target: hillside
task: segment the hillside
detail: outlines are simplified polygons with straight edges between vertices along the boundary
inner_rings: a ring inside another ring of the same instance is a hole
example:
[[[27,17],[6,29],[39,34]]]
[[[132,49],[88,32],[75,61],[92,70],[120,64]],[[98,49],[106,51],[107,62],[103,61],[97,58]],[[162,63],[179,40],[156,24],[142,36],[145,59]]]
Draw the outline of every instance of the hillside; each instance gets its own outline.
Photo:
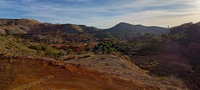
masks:
[[[0,34],[29,34],[27,33],[33,30],[36,30],[39,26],[41,23],[35,20],[29,19],[0,19]]]
[[[86,32],[88,33],[98,31],[98,29],[93,27],[88,27],[84,25],[67,24],[57,24],[43,23],[36,21],[38,20],[26,19],[0,19],[0,34],[28,34],[32,33],[47,32],[51,32],[52,30],[54,31],[59,30],[63,32],[70,33],[77,33]]]
[[[185,89],[181,86],[173,85],[173,82],[149,76],[147,71],[141,69],[135,65],[131,63],[128,57],[117,55],[107,54],[97,55],[91,52],[81,52],[77,53],[72,51],[68,54],[68,50],[64,49],[54,49],[50,47],[45,44],[38,43],[29,39],[22,38],[17,35],[1,35],[0,38],[1,43],[0,60],[0,89],[5,90],[12,90],[10,89],[19,90],[27,90],[55,89],[55,90],[59,89],[82,90],[123,90],[121,89],[130,90],[140,89],[145,90],[168,90],[166,89],[176,90]],[[66,54],[62,53],[65,52]]]
[[[199,72],[200,68],[199,69],[200,61],[199,62],[200,54],[200,42],[198,38],[200,38],[200,23],[187,23],[182,25],[171,28],[170,29],[166,34],[158,35],[150,34],[132,39],[131,41],[127,42],[120,43],[116,48],[120,51],[130,55],[133,62],[141,68],[148,70],[150,75],[162,77],[167,77],[174,76],[177,78],[182,79],[191,90],[196,90],[200,89],[199,84],[199,76],[200,76]]]
[[[154,26],[150,26],[134,25],[130,24],[121,22],[121,23],[118,24],[111,28],[107,29],[102,32],[107,33],[108,33],[114,37],[115,37],[120,40],[130,40],[134,37],[136,37],[144,35],[147,33],[156,34],[161,34],[165,33],[167,29],[165,28],[158,27]]]
[[[2,19],[0,22],[0,72],[0,89],[7,90],[13,89],[20,90],[23,88],[35,90],[46,89],[53,89],[92,90],[96,89],[101,90],[142,90],[188,90],[188,88],[192,90],[197,90],[200,88],[198,83],[199,79],[200,51],[200,41],[196,38],[200,38],[200,23],[187,23],[176,27],[170,28],[166,33],[166,28],[154,27],[148,27],[140,25],[133,25],[125,23],[121,23],[109,29],[103,30],[83,25],[65,24],[59,24],[41,23],[35,20],[25,19]]]
[[[28,42],[19,37],[15,37],[11,35],[6,36],[2,35],[0,35],[0,54],[1,54],[5,53],[3,54],[17,55],[28,56],[26,55],[33,56],[37,56],[37,51],[34,50],[29,48],[28,47],[27,43],[25,42]]]
[[[139,89],[146,90],[179,90],[181,89],[175,86],[174,86],[169,82],[157,79],[155,79],[149,76],[143,71],[139,69],[133,69],[138,67],[134,66],[133,68],[122,60],[116,63],[120,64],[118,65],[125,64],[127,65],[124,67],[120,67],[120,70],[117,70],[115,66],[115,68],[110,67],[111,70],[116,69],[115,71],[116,73],[109,73],[94,70],[84,66],[71,64],[60,61],[51,60],[39,58],[21,57],[13,57],[1,55],[0,62],[1,63],[0,70],[1,68],[0,77],[0,81],[1,79],[0,85],[0,89],[7,90],[13,89],[16,90],[27,90],[55,89],[55,90],[59,89],[82,90],[114,90],[123,90],[121,89],[130,90],[135,90]],[[117,72],[119,72],[124,69],[127,70],[126,68],[130,69],[127,74],[129,74],[129,76],[132,76],[132,80],[127,77],[123,77],[127,73],[117,74]],[[108,66],[113,63],[107,62]],[[111,71],[109,70],[103,70],[109,72]],[[115,59],[113,58],[108,58],[113,60]],[[103,62],[104,60],[100,61],[97,62]],[[98,56],[96,59],[100,59]]]

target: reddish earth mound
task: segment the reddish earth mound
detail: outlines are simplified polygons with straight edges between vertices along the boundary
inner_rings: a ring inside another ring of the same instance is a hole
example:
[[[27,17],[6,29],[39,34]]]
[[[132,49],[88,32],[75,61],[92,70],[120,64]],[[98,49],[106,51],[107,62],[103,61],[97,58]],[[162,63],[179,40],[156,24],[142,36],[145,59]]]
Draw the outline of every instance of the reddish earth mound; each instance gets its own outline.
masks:
[[[2,90],[9,89],[7,90],[12,89],[20,87],[25,85],[28,83],[32,83],[36,82],[42,78],[46,77],[50,75],[54,77],[54,78],[47,81],[44,81],[43,84],[39,85],[33,85],[33,87],[27,87],[28,89],[32,88],[33,89],[71,89],[101,89],[110,89],[119,90],[123,88],[124,88],[128,89],[129,88],[124,86],[131,86],[131,82],[120,80],[120,79],[116,77],[112,77],[104,73],[97,72],[89,70],[88,69],[73,65],[67,64],[60,62],[56,61],[44,60],[40,59],[22,58],[10,58],[8,59],[3,59],[0,61],[1,63],[1,82],[0,86]],[[141,90],[143,86],[137,86],[137,88],[141,88]],[[114,83],[114,82],[119,83],[119,85]],[[123,84],[127,82],[127,85]]]
[[[139,82],[140,81],[128,81],[116,76],[117,75],[112,75],[105,73],[88,69],[84,67],[77,65],[70,64],[59,61],[50,60],[33,58],[15,57],[1,57],[0,60],[0,89],[3,90],[12,90],[10,89],[19,90],[25,89],[32,90],[47,90],[51,89],[56,90],[64,89],[71,90],[151,90],[168,89],[166,88],[154,86],[153,87]],[[171,89],[177,90],[178,89],[171,85]]]

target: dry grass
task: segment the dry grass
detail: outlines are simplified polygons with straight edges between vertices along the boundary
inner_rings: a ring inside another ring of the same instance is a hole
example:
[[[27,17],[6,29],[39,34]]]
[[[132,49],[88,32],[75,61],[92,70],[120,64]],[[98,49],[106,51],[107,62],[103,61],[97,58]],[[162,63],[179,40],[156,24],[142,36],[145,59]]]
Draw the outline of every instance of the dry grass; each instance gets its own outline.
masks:
[[[158,79],[169,82],[171,84],[174,86],[181,88],[181,90],[188,90],[187,86],[185,84],[182,80],[182,79],[176,77],[176,76],[170,75],[172,76],[164,77],[158,77]]]
[[[131,61],[130,57],[128,55],[124,55],[123,54],[122,59],[128,60],[126,61]]]

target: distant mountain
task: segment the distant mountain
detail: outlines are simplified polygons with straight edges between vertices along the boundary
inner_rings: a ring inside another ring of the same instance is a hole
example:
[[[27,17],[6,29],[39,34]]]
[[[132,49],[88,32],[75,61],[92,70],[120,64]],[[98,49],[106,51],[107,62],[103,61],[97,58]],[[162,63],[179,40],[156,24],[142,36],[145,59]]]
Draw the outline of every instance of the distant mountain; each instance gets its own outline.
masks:
[[[106,28],[103,32],[113,37],[115,37],[120,40],[129,40],[133,38],[134,37],[145,35],[147,33],[158,34],[162,34],[166,32],[168,30],[165,28],[153,26],[149,26],[135,25],[130,24],[122,22],[118,24],[111,28],[107,29]]]

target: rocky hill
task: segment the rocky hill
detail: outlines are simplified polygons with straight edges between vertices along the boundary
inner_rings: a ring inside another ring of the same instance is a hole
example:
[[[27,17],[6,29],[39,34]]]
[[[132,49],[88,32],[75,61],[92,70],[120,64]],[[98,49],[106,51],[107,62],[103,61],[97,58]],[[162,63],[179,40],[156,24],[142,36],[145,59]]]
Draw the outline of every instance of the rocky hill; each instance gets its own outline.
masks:
[[[55,31],[57,30],[68,33],[77,33],[86,32],[88,33],[98,31],[99,29],[92,27],[88,27],[84,25],[67,24],[55,24],[45,23],[41,23],[36,20],[28,19],[0,19],[0,34],[26,34],[42,32],[51,32],[52,30]]]
[[[29,19],[0,19],[0,34],[28,34],[28,32],[30,32],[32,30],[36,30],[39,26],[41,23],[35,20]]]

